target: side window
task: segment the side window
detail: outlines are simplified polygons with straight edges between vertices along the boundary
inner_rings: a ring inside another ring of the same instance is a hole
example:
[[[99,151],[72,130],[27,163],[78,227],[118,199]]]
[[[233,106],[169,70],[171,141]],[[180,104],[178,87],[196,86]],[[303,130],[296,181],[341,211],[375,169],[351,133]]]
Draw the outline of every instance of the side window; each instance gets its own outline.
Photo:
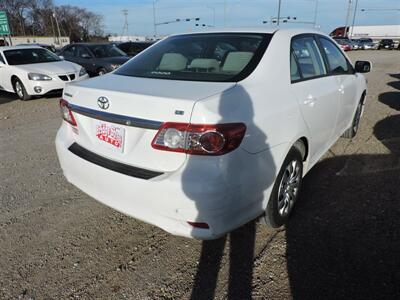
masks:
[[[74,56],[81,58],[90,58],[91,56],[89,52],[85,47],[81,46],[77,46],[76,49],[76,55]]]
[[[350,70],[349,71],[349,66],[347,60],[343,54],[334,43],[329,40],[325,38],[320,38],[321,45],[325,52],[328,62],[328,63],[331,73],[336,74],[348,74]]]
[[[321,76],[327,74],[324,62],[315,39],[312,37],[301,37],[292,39],[292,51],[296,57],[302,78],[305,79]]]
[[[69,57],[73,57],[74,56],[75,46],[73,46],[66,48],[63,52],[63,56]]]
[[[290,62],[290,69],[291,81],[295,81],[301,79],[301,78],[298,67],[293,51],[291,51]]]

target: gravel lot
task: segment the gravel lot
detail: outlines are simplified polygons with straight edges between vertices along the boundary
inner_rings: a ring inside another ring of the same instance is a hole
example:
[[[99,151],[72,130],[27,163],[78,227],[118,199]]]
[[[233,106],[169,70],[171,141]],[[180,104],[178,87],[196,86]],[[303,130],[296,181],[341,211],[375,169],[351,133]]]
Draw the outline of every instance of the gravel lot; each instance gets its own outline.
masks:
[[[127,217],[99,204],[66,182],[58,165],[54,145],[54,138],[60,123],[57,98],[39,99],[23,102],[8,94],[0,93],[0,299],[189,299],[249,299],[400,299],[400,113],[400,51],[382,51],[362,51],[349,53],[352,59],[370,59],[374,64],[373,71],[368,74],[369,88],[365,113],[358,136],[352,141],[341,139],[305,178],[301,197],[287,229],[271,230],[259,224],[250,223],[222,239],[204,242],[171,236],[159,229]]]

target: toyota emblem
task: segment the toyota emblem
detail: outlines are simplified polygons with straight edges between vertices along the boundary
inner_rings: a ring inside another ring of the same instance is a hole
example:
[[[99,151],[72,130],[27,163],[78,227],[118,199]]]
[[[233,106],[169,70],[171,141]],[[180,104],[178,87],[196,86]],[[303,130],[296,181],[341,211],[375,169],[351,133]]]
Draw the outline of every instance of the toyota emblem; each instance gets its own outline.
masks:
[[[105,110],[109,108],[110,104],[108,99],[105,97],[103,96],[98,98],[97,103],[100,108]]]

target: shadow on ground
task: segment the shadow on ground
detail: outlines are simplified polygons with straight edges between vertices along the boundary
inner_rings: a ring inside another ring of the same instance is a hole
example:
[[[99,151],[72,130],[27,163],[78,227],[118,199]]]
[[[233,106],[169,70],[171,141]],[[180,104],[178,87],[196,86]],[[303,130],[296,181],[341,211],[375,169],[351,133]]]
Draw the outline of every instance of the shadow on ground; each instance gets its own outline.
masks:
[[[3,104],[5,104],[13,101],[18,100],[18,98],[16,94],[8,93],[9,92],[0,91],[0,105]]]
[[[293,299],[400,299],[400,122],[400,115],[395,115],[380,121],[374,126],[374,136],[388,148],[391,154],[373,155],[356,155],[337,157],[325,160],[317,165],[305,179],[302,194],[286,232],[287,244],[287,260],[289,277]],[[385,92],[384,99],[390,99]]]

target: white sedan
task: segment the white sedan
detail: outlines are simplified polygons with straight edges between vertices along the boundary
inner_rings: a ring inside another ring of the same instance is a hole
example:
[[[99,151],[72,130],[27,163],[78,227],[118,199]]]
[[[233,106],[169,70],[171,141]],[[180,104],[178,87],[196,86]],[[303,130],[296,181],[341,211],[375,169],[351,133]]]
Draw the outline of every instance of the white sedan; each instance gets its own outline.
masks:
[[[60,163],[67,180],[97,200],[121,212],[157,226],[173,234],[202,239],[216,238],[261,215],[264,221],[271,226],[278,227],[285,224],[298,196],[303,176],[311,169],[341,135],[351,139],[357,132],[367,90],[365,78],[361,73],[370,71],[371,65],[368,61],[357,61],[354,66],[331,38],[319,32],[299,30],[238,29],[193,34],[173,35],[155,44],[112,73],[87,81],[71,84],[66,87],[60,104],[64,121],[56,136],[56,147]]]
[[[21,100],[28,100],[33,96],[39,96],[54,92],[61,91],[67,82],[73,82],[88,78],[86,70],[77,64],[61,60],[58,56],[46,49],[36,46],[18,46],[16,47],[0,47],[0,90],[4,90],[9,92],[16,93]]]

